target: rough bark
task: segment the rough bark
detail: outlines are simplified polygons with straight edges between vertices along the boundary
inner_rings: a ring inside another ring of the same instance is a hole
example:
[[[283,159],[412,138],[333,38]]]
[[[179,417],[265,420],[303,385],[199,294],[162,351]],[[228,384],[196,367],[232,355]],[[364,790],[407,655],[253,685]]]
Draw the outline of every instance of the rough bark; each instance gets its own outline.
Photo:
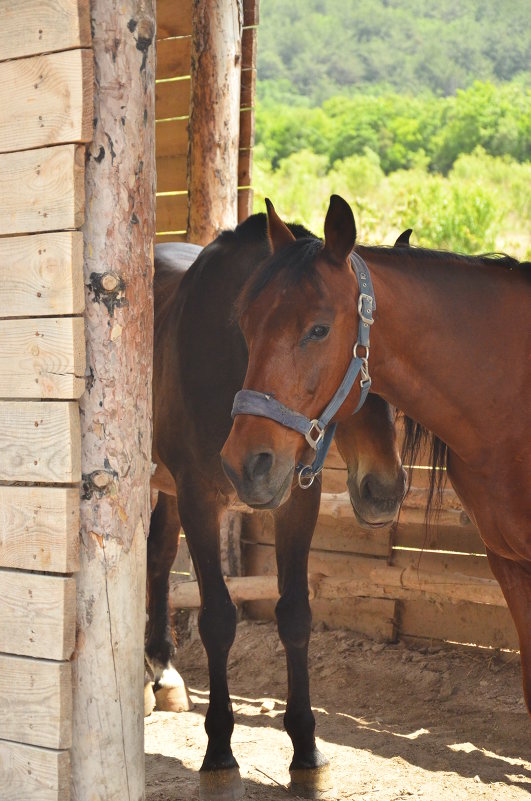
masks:
[[[72,797],[73,801],[138,801],[144,797],[143,720],[143,666],[146,538],[149,525],[149,478],[151,458],[152,275],[155,197],[154,124],[154,63],[155,19],[154,0],[91,0],[91,21],[95,66],[94,138],[87,153],[84,276],[86,291],[87,388],[81,400],[82,452],[81,550],[77,589],[77,642],[73,665],[74,702],[73,707]]]
[[[221,230],[237,225],[238,201],[237,193],[240,101],[242,10],[242,0],[193,0],[193,17],[188,172],[189,206],[188,241],[205,245],[218,235]]]

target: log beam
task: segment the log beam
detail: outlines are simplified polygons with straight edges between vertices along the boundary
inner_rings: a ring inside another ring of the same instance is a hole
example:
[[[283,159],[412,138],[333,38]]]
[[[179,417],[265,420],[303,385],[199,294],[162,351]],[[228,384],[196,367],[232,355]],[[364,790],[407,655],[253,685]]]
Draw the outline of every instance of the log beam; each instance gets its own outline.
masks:
[[[83,442],[80,569],[77,579],[77,643],[72,665],[73,689],[72,801],[136,801],[144,797],[143,710],[146,539],[150,518],[149,481],[151,458],[152,270],[155,206],[154,105],[155,74],[154,39],[156,30],[154,0],[91,0],[95,81],[93,142],[89,148],[85,178],[86,216],[83,232],[88,388],[80,400]],[[105,292],[103,273],[113,273],[121,278],[115,292]],[[110,479],[102,484],[93,478],[102,472]]]
[[[241,0],[193,0],[193,15],[191,70],[191,101],[190,105],[188,177],[189,201],[188,241],[206,245],[224,229],[236,227],[238,219],[238,166],[242,29],[243,11]]]

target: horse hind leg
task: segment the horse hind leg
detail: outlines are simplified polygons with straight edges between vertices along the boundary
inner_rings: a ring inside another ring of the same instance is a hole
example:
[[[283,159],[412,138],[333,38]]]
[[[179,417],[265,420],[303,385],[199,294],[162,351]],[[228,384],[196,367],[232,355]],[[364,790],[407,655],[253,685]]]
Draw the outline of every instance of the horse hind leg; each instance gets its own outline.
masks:
[[[169,601],[169,573],[177,552],[180,524],[175,497],[159,492],[157,503],[151,517],[150,530],[147,545],[147,579],[148,613],[146,644],[146,661],[153,676],[156,705],[159,710],[178,712],[191,710],[193,706],[182,678],[175,667],[176,647],[173,634]],[[151,700],[146,683],[145,694],[145,713],[149,711]]]
[[[515,624],[519,638],[524,697],[529,714],[531,715],[531,562],[520,563],[497,555],[487,548],[487,556],[493,573],[500,585]]]

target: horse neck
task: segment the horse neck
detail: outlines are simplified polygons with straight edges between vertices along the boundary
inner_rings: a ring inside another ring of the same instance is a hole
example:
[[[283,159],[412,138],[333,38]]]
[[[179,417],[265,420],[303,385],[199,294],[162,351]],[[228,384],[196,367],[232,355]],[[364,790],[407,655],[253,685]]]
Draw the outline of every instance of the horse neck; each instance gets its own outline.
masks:
[[[495,404],[486,399],[498,399],[503,391],[503,373],[502,354],[507,342],[507,332],[500,317],[500,309],[506,302],[508,276],[502,267],[452,258],[408,253],[382,249],[360,248],[359,252],[369,265],[375,289],[377,312],[371,335],[370,367],[374,391],[440,437],[452,450],[468,462],[480,459],[486,442]],[[487,400],[478,406],[478,398]]]

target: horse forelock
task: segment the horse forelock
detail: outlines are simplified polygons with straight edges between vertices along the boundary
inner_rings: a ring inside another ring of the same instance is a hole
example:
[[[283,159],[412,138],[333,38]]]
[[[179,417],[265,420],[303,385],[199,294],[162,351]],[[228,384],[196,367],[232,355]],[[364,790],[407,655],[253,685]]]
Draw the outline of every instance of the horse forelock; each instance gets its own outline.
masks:
[[[317,270],[317,257],[323,246],[323,241],[311,235],[297,239],[291,244],[270,256],[249,279],[236,302],[236,314],[240,318],[252,303],[275,279],[279,279],[278,289],[282,289],[299,285],[303,282],[307,282],[313,285],[318,291],[322,290],[321,279]]]

